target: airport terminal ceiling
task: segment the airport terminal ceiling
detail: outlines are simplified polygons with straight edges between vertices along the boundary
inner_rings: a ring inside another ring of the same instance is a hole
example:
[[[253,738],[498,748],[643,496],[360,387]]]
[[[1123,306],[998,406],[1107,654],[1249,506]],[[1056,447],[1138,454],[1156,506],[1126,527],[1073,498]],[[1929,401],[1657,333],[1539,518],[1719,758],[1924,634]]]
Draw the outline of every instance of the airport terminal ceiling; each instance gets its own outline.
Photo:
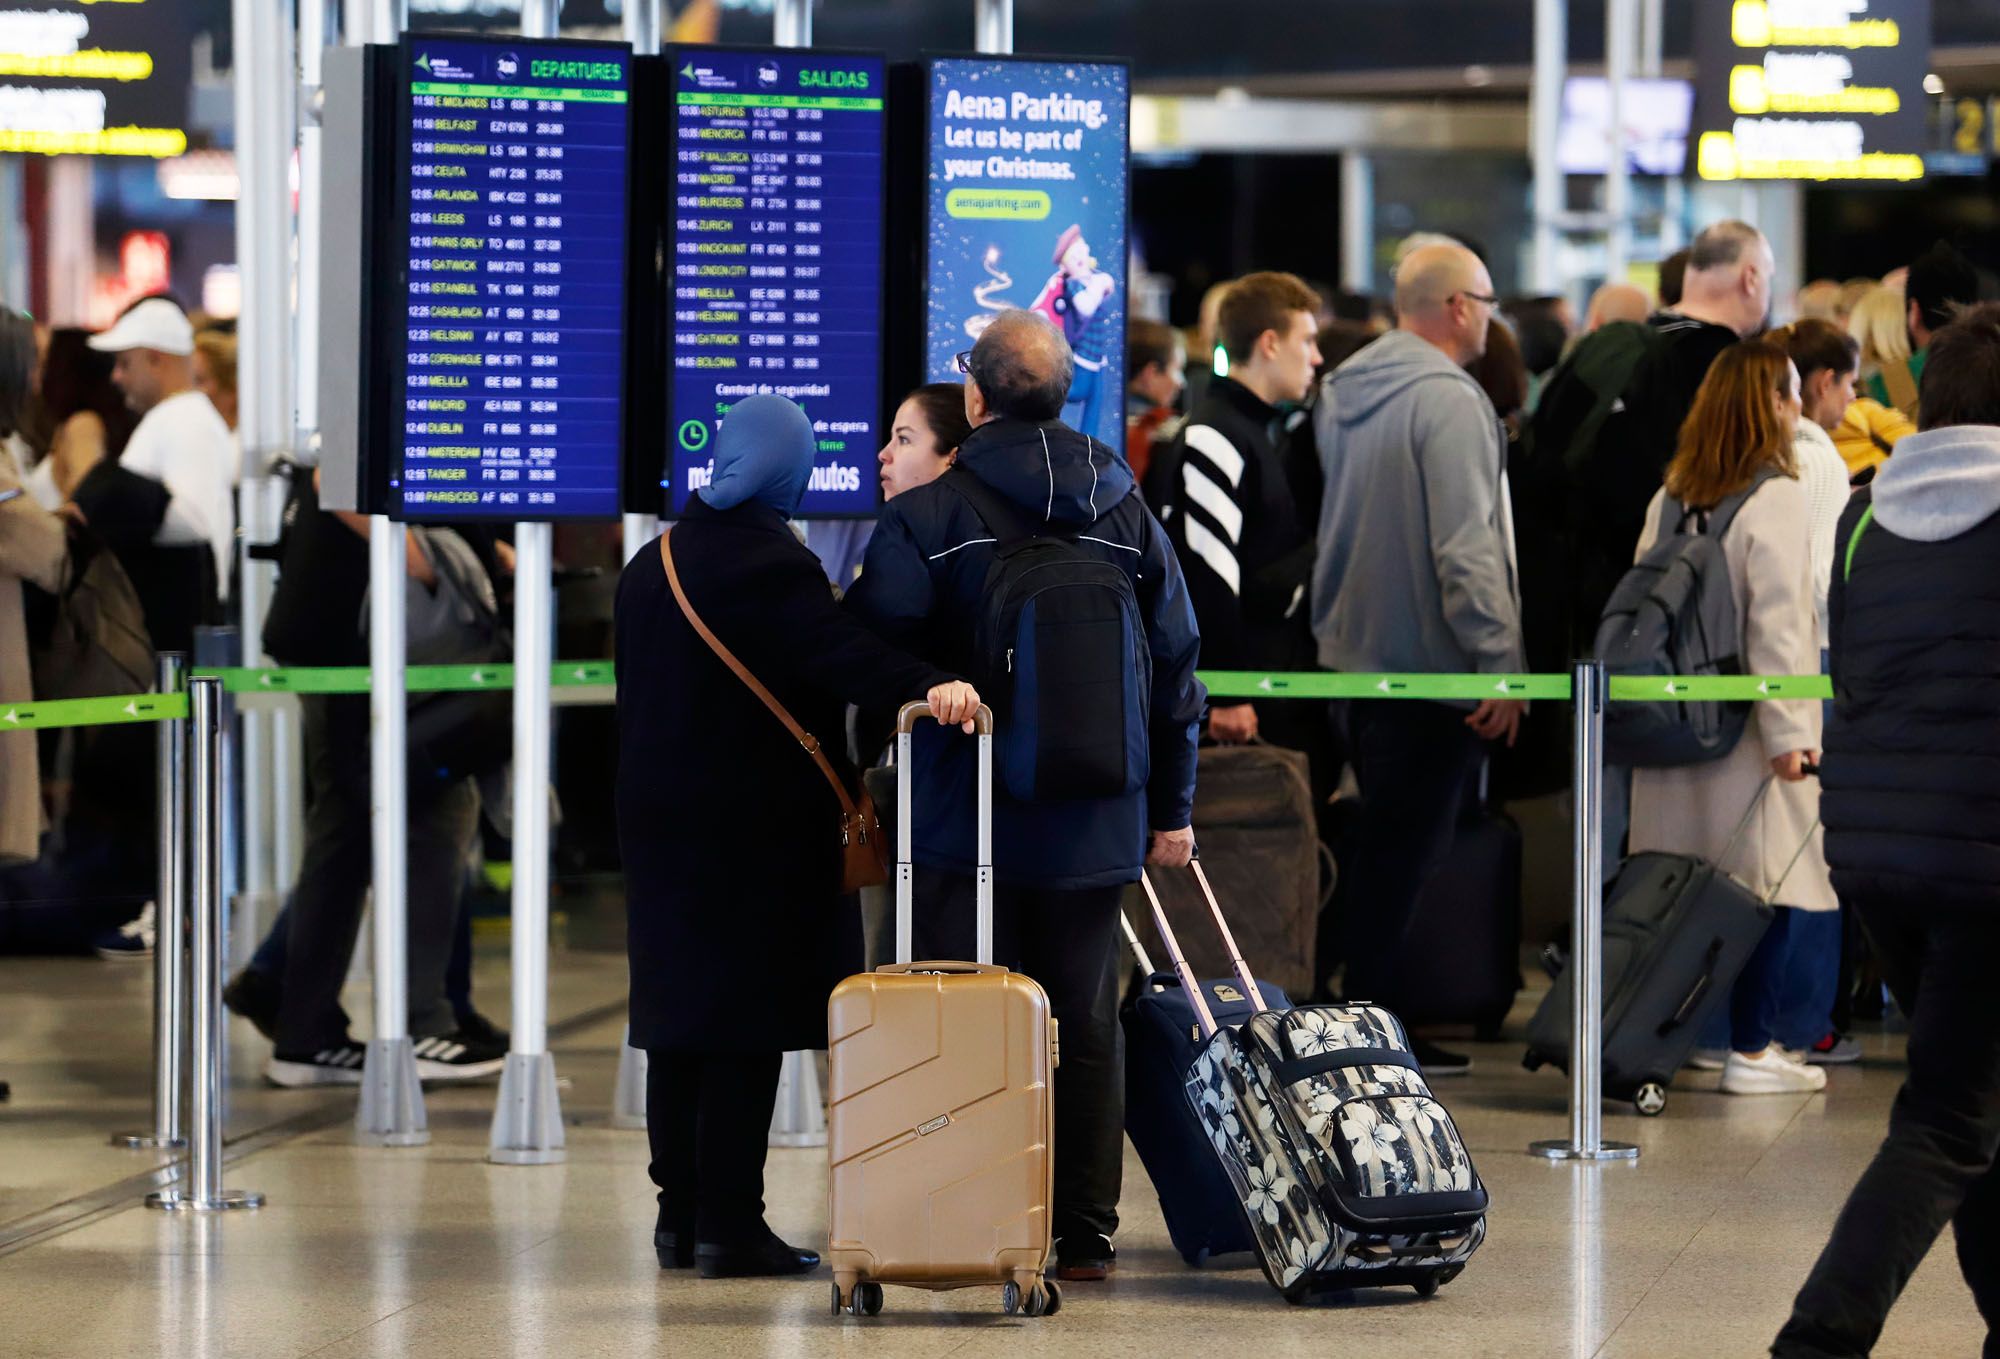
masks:
[[[1293,92],[1288,77],[1308,77],[1296,92],[1314,92],[1309,78],[1380,72],[1412,72],[1478,65],[1502,72],[1531,62],[1531,0],[1091,0],[1015,0],[1018,51],[1129,57],[1138,83],[1278,82],[1271,92]],[[924,0],[828,0],[814,6],[817,44],[886,51],[893,59],[925,50],[960,50],[970,43],[971,6]],[[2000,7],[1991,0],[1933,0],[1935,45],[1942,48],[2000,48]],[[519,0],[411,0],[412,26],[423,28],[512,27],[518,23]],[[768,42],[771,24],[769,0],[724,0],[721,38],[726,42]],[[1595,63],[1602,49],[1603,5],[1583,0],[1570,5],[1571,59]],[[618,24],[619,0],[565,0],[564,32]],[[1690,54],[1692,0],[1666,0],[1665,56],[1670,61]],[[202,24],[227,44],[229,0],[193,0]],[[1196,39],[1227,24],[1229,43]],[[2000,72],[2000,59],[1988,58],[1987,66]]]

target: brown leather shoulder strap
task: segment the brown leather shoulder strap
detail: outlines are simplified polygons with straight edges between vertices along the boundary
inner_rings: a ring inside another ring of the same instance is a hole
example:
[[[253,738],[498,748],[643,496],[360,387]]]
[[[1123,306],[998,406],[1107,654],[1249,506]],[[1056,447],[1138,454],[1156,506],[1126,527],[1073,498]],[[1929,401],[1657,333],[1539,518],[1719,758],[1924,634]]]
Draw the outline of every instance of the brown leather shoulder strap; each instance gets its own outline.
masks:
[[[851,795],[814,736],[803,728],[777,699],[707,626],[689,601],[678,576],[670,543],[670,529],[660,535],[660,550],[668,582],[676,601],[692,627],[710,649],[783,725],[813,760],[834,791],[845,814],[856,815],[858,810]]]

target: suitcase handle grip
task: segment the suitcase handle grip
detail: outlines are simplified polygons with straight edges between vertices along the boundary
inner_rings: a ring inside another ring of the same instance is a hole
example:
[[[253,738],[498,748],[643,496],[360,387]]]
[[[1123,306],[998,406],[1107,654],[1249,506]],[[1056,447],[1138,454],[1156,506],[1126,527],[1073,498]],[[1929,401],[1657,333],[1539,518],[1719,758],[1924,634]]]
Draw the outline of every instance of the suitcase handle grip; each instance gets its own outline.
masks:
[[[1003,966],[960,961],[913,961],[909,962],[882,965],[876,969],[877,974],[896,974],[900,975],[919,974],[1005,974],[1010,970]]]
[[[904,704],[898,711],[896,730],[897,734],[913,733],[920,720],[930,715],[929,703],[922,701],[914,701]],[[974,718],[975,735],[993,735],[994,717],[990,707],[982,703],[978,708]]]

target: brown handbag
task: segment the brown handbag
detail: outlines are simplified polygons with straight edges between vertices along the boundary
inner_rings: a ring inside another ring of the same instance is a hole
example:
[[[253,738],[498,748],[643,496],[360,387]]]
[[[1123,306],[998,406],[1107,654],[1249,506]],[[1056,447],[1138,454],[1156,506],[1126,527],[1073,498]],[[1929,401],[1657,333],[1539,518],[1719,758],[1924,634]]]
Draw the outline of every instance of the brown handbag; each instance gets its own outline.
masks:
[[[708,628],[686,596],[676,570],[668,531],[661,535],[660,550],[668,582],[683,615],[708,647],[781,723],[812,759],[834,791],[841,807],[840,828],[842,851],[841,893],[849,893],[888,882],[888,846],[873,802],[863,787],[858,796],[850,792],[821,748],[819,741],[793,718],[790,713]]]

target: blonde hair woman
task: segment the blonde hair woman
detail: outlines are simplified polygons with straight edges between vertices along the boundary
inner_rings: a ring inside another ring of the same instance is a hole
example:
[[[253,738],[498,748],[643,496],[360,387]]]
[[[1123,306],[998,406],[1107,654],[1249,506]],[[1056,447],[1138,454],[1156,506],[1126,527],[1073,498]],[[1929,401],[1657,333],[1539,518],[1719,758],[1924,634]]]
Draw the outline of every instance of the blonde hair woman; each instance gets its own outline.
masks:
[[[1874,377],[1884,384],[1907,381],[1911,354],[1904,293],[1900,287],[1878,286],[1858,300],[1848,321],[1849,331],[1860,345],[1862,382]],[[1895,405],[1887,404],[1859,389],[1841,426],[1832,433],[1836,446],[1857,484],[1866,483],[1877,466],[1889,457],[1898,441],[1916,430],[1910,419]]]

